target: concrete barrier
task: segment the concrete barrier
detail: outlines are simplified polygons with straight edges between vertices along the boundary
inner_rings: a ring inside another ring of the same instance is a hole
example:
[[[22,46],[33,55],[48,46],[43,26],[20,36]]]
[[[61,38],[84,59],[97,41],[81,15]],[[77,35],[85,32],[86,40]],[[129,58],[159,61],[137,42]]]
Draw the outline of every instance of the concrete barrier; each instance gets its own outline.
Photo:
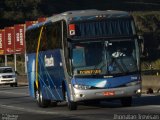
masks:
[[[160,76],[156,76],[146,75],[144,76],[142,76],[142,91],[146,93],[148,89],[149,90],[151,88],[155,94],[159,89],[160,91]]]

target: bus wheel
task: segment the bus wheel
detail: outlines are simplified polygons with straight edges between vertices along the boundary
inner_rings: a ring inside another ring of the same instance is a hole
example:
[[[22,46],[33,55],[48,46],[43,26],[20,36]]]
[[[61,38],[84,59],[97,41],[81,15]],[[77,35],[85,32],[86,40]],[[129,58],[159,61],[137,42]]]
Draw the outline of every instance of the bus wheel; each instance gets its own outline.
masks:
[[[132,105],[132,97],[123,97],[125,98],[121,98],[121,103],[123,107],[128,107]]]
[[[77,110],[77,103],[69,100],[68,95],[67,97],[67,92],[65,92],[65,97],[69,110]]]
[[[69,101],[68,104],[69,111],[70,110],[77,110],[77,104],[78,103]]]
[[[36,94],[35,95],[37,102],[37,103],[39,107],[43,107],[44,108],[49,106],[51,102],[50,100],[45,100],[43,97],[41,90],[36,90]]]
[[[58,103],[59,102],[53,101],[55,102],[51,102],[51,106],[54,107],[56,107]]]

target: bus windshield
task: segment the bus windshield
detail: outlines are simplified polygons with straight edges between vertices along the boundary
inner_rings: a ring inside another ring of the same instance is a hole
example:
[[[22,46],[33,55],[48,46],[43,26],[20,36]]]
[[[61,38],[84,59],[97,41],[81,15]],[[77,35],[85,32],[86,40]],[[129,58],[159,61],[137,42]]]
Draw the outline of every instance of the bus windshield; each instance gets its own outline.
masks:
[[[103,41],[92,42],[74,43],[72,44],[71,55],[72,67],[74,76],[75,75],[113,75],[124,74],[138,71],[138,66],[139,62],[138,61],[138,56],[139,54],[137,49],[136,42],[132,40],[115,40],[113,41],[105,40]]]

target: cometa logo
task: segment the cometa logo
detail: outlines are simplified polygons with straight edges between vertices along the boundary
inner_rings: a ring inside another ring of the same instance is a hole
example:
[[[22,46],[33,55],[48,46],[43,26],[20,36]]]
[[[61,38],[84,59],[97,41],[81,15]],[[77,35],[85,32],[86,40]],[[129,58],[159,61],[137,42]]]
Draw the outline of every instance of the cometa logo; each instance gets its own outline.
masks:
[[[75,35],[75,24],[70,24],[69,27],[69,34],[71,35]]]
[[[70,30],[70,35],[75,35],[75,30]]]

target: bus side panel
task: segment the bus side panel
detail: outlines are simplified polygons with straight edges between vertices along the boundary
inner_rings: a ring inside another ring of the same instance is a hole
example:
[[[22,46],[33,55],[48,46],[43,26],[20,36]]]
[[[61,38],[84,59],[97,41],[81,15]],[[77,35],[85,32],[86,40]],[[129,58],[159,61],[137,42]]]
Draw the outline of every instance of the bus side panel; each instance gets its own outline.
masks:
[[[28,79],[29,87],[29,92],[30,96],[35,97],[34,92],[34,82],[36,78],[35,69],[36,54],[28,54],[27,57],[28,58],[27,63],[27,67],[28,77],[27,75]]]
[[[64,79],[64,72],[62,66],[62,61],[60,53],[60,50],[57,49],[55,50],[43,52],[40,52],[39,55],[39,68],[38,66],[39,72],[39,80],[41,85],[42,91],[42,93],[45,99],[58,100],[63,100],[62,89],[62,82]]]

